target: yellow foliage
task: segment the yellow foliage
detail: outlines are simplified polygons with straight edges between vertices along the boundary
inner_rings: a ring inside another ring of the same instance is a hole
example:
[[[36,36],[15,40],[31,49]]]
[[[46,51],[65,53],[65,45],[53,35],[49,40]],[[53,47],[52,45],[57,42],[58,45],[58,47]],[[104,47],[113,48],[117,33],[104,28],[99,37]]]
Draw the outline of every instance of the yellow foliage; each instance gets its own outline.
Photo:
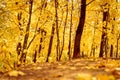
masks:
[[[21,41],[22,47],[23,45],[26,33],[29,33],[27,44],[27,47],[30,43],[30,48],[24,50],[23,52],[28,53],[26,58],[28,63],[31,63],[33,58],[32,58],[37,44],[37,61],[44,62],[45,62],[48,51],[50,41],[50,37],[53,36],[53,41],[51,50],[51,54],[49,58],[49,62],[55,62],[57,53],[56,49],[57,45],[57,41],[55,18],[55,5],[53,0],[48,1],[34,0],[33,1],[32,13],[31,18],[31,22],[29,23],[29,15],[30,17],[29,10],[29,0],[4,0],[4,1],[0,3],[0,39],[6,39],[7,41],[7,48],[4,43],[0,43],[0,46],[2,45],[4,47],[0,47],[0,58],[1,63],[1,66],[3,61],[6,65],[8,62],[6,61],[9,61],[13,68],[13,63],[16,62],[17,64],[16,55],[17,57],[16,51],[17,43]],[[103,30],[106,31],[107,36],[105,36],[108,40],[107,50],[109,56],[110,52],[110,46],[113,45],[114,49],[113,48],[113,53],[117,52],[116,46],[117,44],[116,40],[117,40],[120,33],[119,29],[120,23],[120,9],[119,11],[120,4],[113,0],[96,0],[91,3],[87,5],[86,14],[85,18],[86,17],[84,29],[82,35],[81,43],[80,48],[81,52],[83,52],[88,58],[94,47],[95,49],[95,57],[99,57],[100,47],[101,37],[102,31],[102,27],[107,25],[107,29]],[[80,2],[76,0],[73,1],[73,10],[72,7],[72,0],[69,1],[59,0],[58,3],[57,13],[58,21],[59,36],[60,42],[60,47],[59,52],[62,52],[63,47],[63,51],[61,59],[64,60],[68,60],[68,50],[70,35],[71,33],[71,55],[73,54],[74,44],[74,40],[76,32],[77,26],[78,28],[79,20],[80,6],[81,6]],[[109,16],[108,21],[103,21],[103,12],[109,9]],[[26,32],[26,28],[29,24],[30,25],[30,31]],[[55,29],[54,34],[50,34],[52,33],[52,27],[54,27]],[[70,27],[72,24],[72,31],[70,34]],[[120,52],[120,44],[118,47],[118,52]],[[14,59],[12,58],[11,60],[11,55],[14,55]],[[91,2],[91,0],[87,0],[87,3]],[[112,63],[108,64],[108,65],[112,66]],[[71,11],[72,13],[72,21],[71,18]],[[68,7],[68,12],[66,12],[66,11]],[[21,18],[19,14],[19,13],[21,13]],[[20,17],[20,20],[17,18]],[[118,39],[118,44],[119,44],[119,40]],[[64,40],[63,42],[63,38],[64,36]],[[5,3],[4,4],[4,5],[1,4]],[[67,21],[66,23],[64,22]],[[65,28],[65,33],[64,31]],[[41,45],[41,50],[40,48]],[[39,52],[40,49],[40,54]],[[115,53],[114,56],[116,55]]]

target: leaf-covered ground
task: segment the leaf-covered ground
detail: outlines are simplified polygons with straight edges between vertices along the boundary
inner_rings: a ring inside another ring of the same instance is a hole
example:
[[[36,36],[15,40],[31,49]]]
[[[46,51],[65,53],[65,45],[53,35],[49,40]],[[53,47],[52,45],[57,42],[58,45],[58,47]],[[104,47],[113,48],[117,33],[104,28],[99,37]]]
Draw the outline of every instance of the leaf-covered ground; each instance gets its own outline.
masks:
[[[0,73],[0,80],[120,80],[120,60],[106,59],[76,59],[74,60],[66,61],[50,63],[40,63],[30,64],[24,67],[20,67],[19,70],[15,70],[4,73]]]

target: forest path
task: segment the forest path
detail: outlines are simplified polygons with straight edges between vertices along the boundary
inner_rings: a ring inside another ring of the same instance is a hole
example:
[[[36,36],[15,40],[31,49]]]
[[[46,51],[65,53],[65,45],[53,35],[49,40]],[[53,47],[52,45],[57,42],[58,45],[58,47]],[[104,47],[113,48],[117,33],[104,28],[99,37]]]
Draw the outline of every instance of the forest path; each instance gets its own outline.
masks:
[[[108,59],[107,60],[103,59],[76,59],[74,60],[66,61],[50,63],[40,63],[30,64],[24,67],[22,67],[17,71],[12,71],[2,74],[4,73],[0,73],[0,80],[120,80],[120,60],[116,60]]]

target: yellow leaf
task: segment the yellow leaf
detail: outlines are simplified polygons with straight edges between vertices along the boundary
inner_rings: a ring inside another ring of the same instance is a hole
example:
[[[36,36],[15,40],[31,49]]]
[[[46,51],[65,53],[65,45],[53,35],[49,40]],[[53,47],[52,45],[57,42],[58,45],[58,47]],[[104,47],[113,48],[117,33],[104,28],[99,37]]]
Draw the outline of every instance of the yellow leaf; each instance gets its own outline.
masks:
[[[97,76],[97,80],[115,80],[115,77],[111,75],[102,74],[98,74]]]
[[[25,75],[25,73],[21,71],[13,70],[14,71],[10,71],[8,74],[9,76],[13,76],[16,77],[20,75],[21,76]]]
[[[80,73],[77,75],[75,80],[92,80],[92,75],[85,73]]]

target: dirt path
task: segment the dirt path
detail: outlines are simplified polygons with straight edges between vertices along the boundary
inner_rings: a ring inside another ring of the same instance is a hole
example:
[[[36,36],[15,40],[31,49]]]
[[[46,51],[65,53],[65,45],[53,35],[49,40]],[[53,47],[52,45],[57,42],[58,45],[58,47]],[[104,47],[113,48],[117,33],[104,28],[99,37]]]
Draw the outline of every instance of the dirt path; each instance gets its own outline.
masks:
[[[110,60],[96,59],[97,60],[91,59],[78,59],[74,60],[62,62],[48,63],[41,63],[31,64],[21,68],[17,71],[16,70],[8,72],[3,74],[4,73],[0,73],[0,80],[120,80],[120,60],[114,60],[108,59]]]

